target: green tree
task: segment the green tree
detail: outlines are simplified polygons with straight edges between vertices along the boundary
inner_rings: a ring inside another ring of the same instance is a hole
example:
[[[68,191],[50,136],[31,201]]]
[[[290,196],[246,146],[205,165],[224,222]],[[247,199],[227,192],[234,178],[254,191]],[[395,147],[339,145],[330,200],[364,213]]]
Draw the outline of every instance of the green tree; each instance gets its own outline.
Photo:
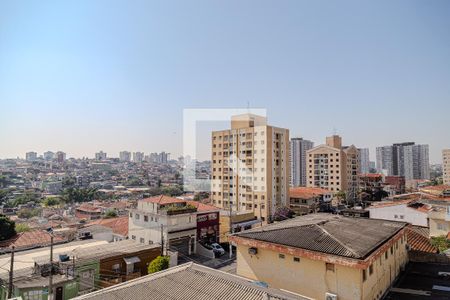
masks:
[[[194,199],[195,201],[199,201],[206,198],[209,198],[210,195],[209,192],[199,192],[195,194]]]
[[[62,194],[62,200],[67,203],[86,202],[92,201],[93,200],[97,198],[99,193],[97,189],[93,188],[75,188],[71,187],[66,189],[65,189]]]
[[[15,222],[9,219],[7,216],[0,214],[0,241],[6,240],[16,235],[15,224]]]
[[[63,177],[62,184],[63,188],[73,187],[75,185],[76,181],[76,179],[72,177],[65,177],[64,179]]]
[[[18,196],[14,199],[12,200],[11,205],[14,207],[16,207],[20,205],[26,204],[29,202],[31,202],[36,203],[40,201],[40,199],[35,193],[28,191],[23,194]]]
[[[169,256],[159,256],[156,258],[149,264],[148,269],[148,274],[150,274],[158,272],[166,269],[169,267],[169,263],[170,259]]]
[[[17,212],[17,216],[22,219],[29,219],[33,217],[38,216],[40,215],[41,211],[40,209],[35,209],[23,208]]]
[[[117,217],[117,213],[116,210],[112,209],[109,209],[105,212],[104,217],[105,218],[112,218]]]
[[[442,252],[450,248],[450,242],[445,235],[440,235],[442,236],[435,237],[431,237],[431,239],[430,241],[433,246],[439,249],[439,252]]]
[[[18,223],[20,224],[16,224],[15,229],[17,233],[29,231],[32,229],[27,224],[23,223]]]
[[[141,179],[134,177],[129,178],[125,183],[125,186],[143,186],[144,184]]]
[[[346,196],[346,192],[341,190],[342,191],[338,191],[335,195],[341,202],[346,200],[347,194]]]
[[[10,182],[9,178],[4,175],[0,175],[0,187],[6,187]]]
[[[57,206],[61,204],[60,201],[60,199],[56,197],[48,197],[50,198],[46,198],[43,202],[43,205],[47,207]]]
[[[5,189],[0,189],[0,204],[6,201],[8,197],[9,193],[9,191]]]

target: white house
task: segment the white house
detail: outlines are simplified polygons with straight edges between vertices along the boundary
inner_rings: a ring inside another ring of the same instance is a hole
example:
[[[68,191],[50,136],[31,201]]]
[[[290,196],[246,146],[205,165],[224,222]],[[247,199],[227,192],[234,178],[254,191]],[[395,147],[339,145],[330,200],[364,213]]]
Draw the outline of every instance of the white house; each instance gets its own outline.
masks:
[[[149,244],[156,243],[162,243],[162,238],[166,249],[178,251],[187,254],[196,253],[197,227],[197,208],[186,203],[186,201],[166,196],[157,196],[138,201],[137,208],[129,210],[129,228],[128,237],[141,243],[145,243]]]
[[[366,208],[370,213],[370,218],[397,221],[407,222],[413,225],[425,227],[429,227],[428,218],[428,213],[431,208],[429,205],[418,202],[411,200],[405,200],[401,201],[383,201]]]

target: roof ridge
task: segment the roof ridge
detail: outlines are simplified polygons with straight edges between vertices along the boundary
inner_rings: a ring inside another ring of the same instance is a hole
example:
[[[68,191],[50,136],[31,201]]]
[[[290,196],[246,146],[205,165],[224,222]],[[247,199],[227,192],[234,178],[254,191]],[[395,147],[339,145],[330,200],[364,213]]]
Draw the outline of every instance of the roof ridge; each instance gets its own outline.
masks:
[[[361,255],[357,253],[335,237],[329,233],[326,229],[319,225],[322,225],[330,221],[328,220],[321,222],[314,224],[314,225],[318,227],[326,234],[332,239],[338,243],[351,253],[357,258],[361,257]]]

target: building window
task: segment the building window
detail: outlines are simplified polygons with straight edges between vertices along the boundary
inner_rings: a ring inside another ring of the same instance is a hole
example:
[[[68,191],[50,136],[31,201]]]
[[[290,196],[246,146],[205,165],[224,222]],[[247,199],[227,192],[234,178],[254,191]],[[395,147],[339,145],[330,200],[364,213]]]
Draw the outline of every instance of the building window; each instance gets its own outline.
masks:
[[[145,242],[144,238],[140,238],[140,243],[145,243]]]
[[[390,250],[391,256],[393,253],[393,245],[392,247],[391,245]]]
[[[372,275],[373,273],[373,265],[370,265],[369,268],[369,275]]]
[[[136,214],[135,217],[135,219],[139,220],[140,217],[139,214]]]
[[[279,254],[279,258],[281,259],[285,259],[285,255],[283,254]]]
[[[300,262],[300,258],[299,257],[295,257],[293,258],[294,262]]]
[[[365,282],[367,278],[366,270],[362,270],[362,276],[363,282]]]
[[[437,226],[438,230],[442,230],[446,231],[447,229],[447,225],[444,223],[437,223]]]
[[[330,271],[334,272],[335,270],[335,265],[331,263],[326,263],[326,271]]]
[[[23,299],[26,300],[39,300],[43,299],[44,294],[43,290],[32,290],[23,293]]]
[[[132,240],[136,240],[136,236],[134,235],[132,235]]]
[[[386,250],[385,254],[385,258],[387,261],[388,257],[388,252]]]
[[[130,211],[130,217],[133,217],[133,215]]]
[[[144,221],[147,222],[148,222],[148,216],[144,216]]]

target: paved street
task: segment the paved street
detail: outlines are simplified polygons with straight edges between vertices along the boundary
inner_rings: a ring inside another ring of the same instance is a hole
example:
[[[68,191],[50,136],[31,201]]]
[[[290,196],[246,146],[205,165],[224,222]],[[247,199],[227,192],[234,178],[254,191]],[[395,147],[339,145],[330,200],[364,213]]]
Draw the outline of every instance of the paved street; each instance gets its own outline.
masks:
[[[195,254],[188,256],[179,253],[178,260],[178,264],[181,264],[192,261],[192,262],[216,269],[226,272],[236,274],[236,256],[237,255],[233,254],[231,259],[229,256],[229,252],[227,252],[222,256],[214,259]]]

